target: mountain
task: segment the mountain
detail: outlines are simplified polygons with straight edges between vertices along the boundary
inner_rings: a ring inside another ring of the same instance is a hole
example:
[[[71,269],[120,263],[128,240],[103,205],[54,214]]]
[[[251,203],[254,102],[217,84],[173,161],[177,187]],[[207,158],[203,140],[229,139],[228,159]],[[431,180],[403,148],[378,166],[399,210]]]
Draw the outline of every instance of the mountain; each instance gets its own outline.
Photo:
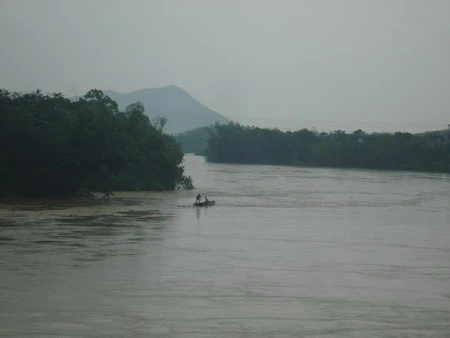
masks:
[[[178,87],[173,85],[159,88],[145,89],[138,90],[127,94],[120,93],[110,90],[103,91],[105,94],[118,103],[120,110],[124,110],[127,105],[139,101],[143,103],[147,115],[151,118],[159,116],[167,118],[167,123],[163,131],[168,134],[175,134],[206,126],[210,126],[216,122],[227,123],[231,120],[208,108],[199,102],[192,98],[190,94]]]

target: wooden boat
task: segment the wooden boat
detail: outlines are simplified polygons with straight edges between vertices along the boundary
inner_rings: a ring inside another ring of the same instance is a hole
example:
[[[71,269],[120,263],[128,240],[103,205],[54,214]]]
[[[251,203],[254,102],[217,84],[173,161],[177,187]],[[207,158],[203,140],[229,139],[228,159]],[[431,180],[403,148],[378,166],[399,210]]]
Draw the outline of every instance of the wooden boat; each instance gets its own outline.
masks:
[[[210,206],[215,205],[215,201],[213,200],[209,201],[198,202],[194,203],[194,206],[202,207],[205,206]]]

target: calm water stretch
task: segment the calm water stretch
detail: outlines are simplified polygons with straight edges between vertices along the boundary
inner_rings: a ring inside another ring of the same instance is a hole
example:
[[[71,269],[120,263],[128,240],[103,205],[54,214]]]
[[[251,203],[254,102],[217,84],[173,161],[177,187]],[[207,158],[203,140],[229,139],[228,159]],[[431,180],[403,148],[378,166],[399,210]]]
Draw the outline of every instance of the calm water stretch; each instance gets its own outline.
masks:
[[[425,173],[215,164],[205,163],[202,157],[187,155],[185,161],[186,172],[193,177],[196,190],[158,193],[117,193],[110,199],[51,201],[8,201],[0,205],[0,337],[387,337],[450,337],[450,175]],[[192,206],[198,192],[217,202],[214,207],[196,208]]]

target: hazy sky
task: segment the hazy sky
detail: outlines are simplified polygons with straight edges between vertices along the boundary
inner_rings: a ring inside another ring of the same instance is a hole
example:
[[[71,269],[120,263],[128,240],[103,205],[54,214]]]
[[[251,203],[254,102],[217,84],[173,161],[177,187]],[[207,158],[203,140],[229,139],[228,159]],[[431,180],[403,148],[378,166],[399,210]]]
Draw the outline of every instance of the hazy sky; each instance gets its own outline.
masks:
[[[281,1],[135,0],[122,1],[104,0],[0,0],[0,88],[16,91],[40,89],[46,92],[61,92],[69,96],[81,95],[91,88],[112,89],[121,92],[172,85],[181,87],[202,103],[222,114],[243,124],[277,127],[281,129],[315,128],[319,131],[342,129],[352,131],[360,128],[367,131],[421,131],[447,128],[450,118],[450,0],[307,0]]]

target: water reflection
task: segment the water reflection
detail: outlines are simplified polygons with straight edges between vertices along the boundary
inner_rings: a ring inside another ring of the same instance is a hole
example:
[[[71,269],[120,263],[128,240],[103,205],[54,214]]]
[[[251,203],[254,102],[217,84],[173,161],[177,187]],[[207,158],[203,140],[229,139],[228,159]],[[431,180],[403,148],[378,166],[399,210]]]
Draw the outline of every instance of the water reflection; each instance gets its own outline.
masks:
[[[196,217],[198,220],[202,217],[206,216],[208,214],[208,210],[214,206],[209,207],[207,206],[205,207],[194,207],[195,209]]]
[[[196,215],[197,219],[200,219],[200,212],[201,212],[200,208],[195,208],[196,212]]]

